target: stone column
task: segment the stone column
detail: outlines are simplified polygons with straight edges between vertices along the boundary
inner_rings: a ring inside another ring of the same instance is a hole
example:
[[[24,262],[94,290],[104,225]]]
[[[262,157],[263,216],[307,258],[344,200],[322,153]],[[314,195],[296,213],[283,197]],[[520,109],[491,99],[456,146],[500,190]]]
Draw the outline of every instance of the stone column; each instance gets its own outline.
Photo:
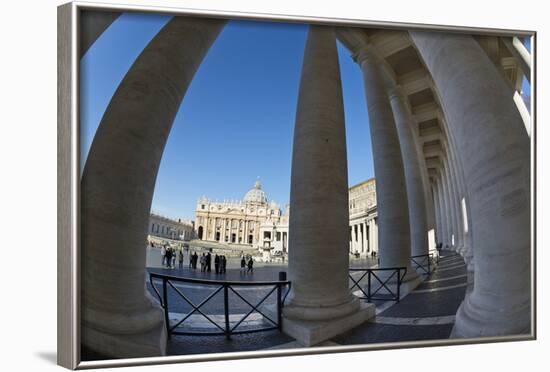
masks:
[[[471,36],[454,34],[411,31],[411,36],[435,83],[445,111],[448,127],[454,139],[461,159],[470,202],[472,225],[476,226],[473,238],[475,267],[473,291],[467,295],[457,313],[453,337],[495,336],[527,333],[531,331],[531,271],[530,148],[529,138],[525,130],[522,119],[513,101],[513,92],[479,45]]]
[[[469,196],[465,185],[462,165],[460,159],[456,154],[457,154],[456,146],[450,134],[447,129],[448,136],[450,138],[450,145],[453,150],[451,154],[453,157],[453,162],[459,195],[458,205],[460,212],[460,221],[461,225],[463,250],[462,253],[464,259],[467,265],[469,271],[473,271],[475,267],[473,258],[472,243],[472,233],[471,214],[467,213],[465,216],[462,206],[462,200],[463,198],[468,212],[469,209]],[[468,231],[464,229],[465,217],[468,227]],[[447,127],[445,120],[443,120],[444,127]]]
[[[382,70],[382,62],[369,46],[365,46],[353,57],[362,69],[366,93],[376,181],[377,210],[379,221],[380,247],[379,252],[381,267],[407,267],[406,281],[418,278],[416,271],[412,269],[410,261],[411,251],[410,229],[406,183],[401,150],[393,114],[386,90],[387,83],[384,79],[384,74]]]
[[[226,229],[227,219],[225,218],[224,217],[222,225],[221,242],[225,243]]]
[[[454,159],[452,151],[448,143],[446,144],[447,150],[448,170],[450,190],[451,199],[453,223],[455,235],[455,247],[458,253],[462,255],[463,247],[463,228],[461,225],[460,206],[459,204],[460,194],[458,190],[458,181],[455,169]]]
[[[362,223],[363,227],[363,253],[366,253],[367,251],[368,245],[367,228],[366,220]]]
[[[81,10],[80,15],[80,48],[79,53],[81,58],[85,55],[88,50],[108,27],[123,13],[117,12],[91,10]]]
[[[435,235],[436,237],[435,242],[436,244],[440,242],[441,240],[441,220],[439,201],[439,189],[436,183],[434,181],[432,184],[432,190],[434,202],[435,222]]]
[[[446,228],[446,243],[449,247],[449,249],[455,251],[452,237],[454,234],[454,228],[451,209],[452,209],[450,193],[449,181],[448,174],[448,164],[446,158],[443,159],[442,175],[441,177],[443,188],[443,195],[444,213]]]
[[[369,228],[369,244],[371,251],[374,250],[375,250],[375,232],[374,219],[371,219],[369,222],[370,227]]]
[[[107,358],[123,358],[165,355],[166,338],[163,311],[151,298],[145,287],[146,273],[146,250],[142,249],[145,241],[156,177],[165,144],[178,109],[196,70],[225,23],[220,20],[173,17],[148,44],[127,73],[114,94],[97,130],[87,158],[81,181],[81,338],[83,347]]]
[[[411,252],[412,256],[428,254],[427,222],[426,203],[423,183],[419,160],[419,156],[413,135],[412,128],[414,124],[411,116],[406,104],[405,98],[399,86],[393,86],[389,93],[390,101],[393,112],[402,154],[406,185],[409,215],[409,221],[411,237]]]
[[[465,254],[465,237],[463,216],[462,213],[461,200],[466,194],[461,190],[460,177],[457,165],[456,155],[452,149],[451,151],[451,167],[453,178],[455,181],[455,196],[456,210],[458,229],[459,248],[462,256],[466,255]]]
[[[444,247],[448,242],[447,237],[448,235],[447,230],[446,209],[444,197],[443,171],[443,163],[440,169],[439,175],[437,179],[437,185],[439,204],[440,225],[441,229],[440,240]]]
[[[205,222],[203,234],[203,239],[205,240],[209,240],[208,237],[208,236],[209,217],[205,215]]]
[[[455,182],[452,171],[452,166],[449,153],[447,156],[447,175],[448,193],[450,210],[450,221],[452,228],[453,249],[458,253],[460,253],[459,248],[459,241],[458,236],[459,234],[457,218],[457,207],[456,203]]]
[[[349,261],[347,249],[349,225],[346,143],[341,83],[334,28],[311,25],[309,31],[305,48],[300,85],[294,134],[291,179],[289,232],[289,278],[292,282],[292,289],[284,309],[283,330],[305,345],[316,344],[354,327],[374,315],[373,307],[361,303],[350,293],[348,277]]]
[[[377,252],[377,256],[379,252],[379,248],[378,229],[378,225],[377,218],[376,216],[373,220],[373,246]]]

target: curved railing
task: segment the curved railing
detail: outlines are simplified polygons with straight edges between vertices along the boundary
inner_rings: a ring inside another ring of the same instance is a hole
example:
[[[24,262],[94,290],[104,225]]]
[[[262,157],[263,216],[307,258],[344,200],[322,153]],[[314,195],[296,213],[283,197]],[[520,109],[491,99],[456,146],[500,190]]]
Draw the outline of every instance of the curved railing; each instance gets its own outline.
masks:
[[[393,267],[389,268],[349,268],[349,278],[353,284],[350,288],[352,292],[356,286],[363,295],[360,299],[364,299],[368,302],[375,300],[394,301],[399,302],[400,298],[400,288],[407,271],[406,267]],[[352,274],[356,272],[363,272],[357,280]],[[367,284],[363,286],[361,284],[366,278]]]
[[[234,334],[253,333],[277,329],[282,330],[282,310],[286,297],[290,290],[291,281],[228,281],[186,278],[150,272],[149,277],[150,285],[157,296],[164,312],[168,338],[172,335],[225,335],[228,340]],[[193,308],[189,313],[185,314],[182,319],[172,324],[170,323],[168,293],[169,287],[180,298]],[[206,314],[200,309],[222,291],[223,299],[224,319],[223,324],[214,320],[212,315]],[[200,285],[211,287],[213,291],[198,304],[192,301],[188,295],[178,288],[175,283],[186,283],[192,287]],[[218,330],[212,332],[190,331],[182,330],[184,322],[189,321],[195,312],[214,326]],[[230,322],[230,315],[231,311],[229,297],[230,292],[234,294],[247,305],[252,308],[236,322]],[[253,304],[237,291],[237,287],[266,287],[271,290],[258,302]],[[270,326],[265,327],[242,329],[237,329],[254,312],[260,313]],[[272,315],[265,314],[265,310],[260,310],[260,306],[276,291],[275,321]],[[162,285],[161,292],[154,283]],[[283,296],[283,287],[287,287],[286,291]]]

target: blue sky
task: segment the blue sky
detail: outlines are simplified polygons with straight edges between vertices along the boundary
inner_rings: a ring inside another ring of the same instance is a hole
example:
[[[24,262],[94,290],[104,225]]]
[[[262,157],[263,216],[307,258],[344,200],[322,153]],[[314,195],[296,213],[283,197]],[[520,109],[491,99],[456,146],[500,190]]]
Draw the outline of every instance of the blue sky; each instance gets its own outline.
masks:
[[[303,52],[307,30],[306,25],[243,21],[230,21],[210,50],[190,85],[176,118],[164,152],[156,184],[152,210],[171,217],[193,218],[197,198],[204,195],[214,199],[241,199],[259,176],[269,198],[283,205],[289,201],[292,138]],[[170,18],[162,15],[124,14],[110,26],[89,50],[81,61],[81,128],[82,168],[97,127],[116,88],[140,52]],[[347,137],[349,183],[352,185],[374,176],[368,118],[361,73],[344,48],[338,45],[343,87]]]

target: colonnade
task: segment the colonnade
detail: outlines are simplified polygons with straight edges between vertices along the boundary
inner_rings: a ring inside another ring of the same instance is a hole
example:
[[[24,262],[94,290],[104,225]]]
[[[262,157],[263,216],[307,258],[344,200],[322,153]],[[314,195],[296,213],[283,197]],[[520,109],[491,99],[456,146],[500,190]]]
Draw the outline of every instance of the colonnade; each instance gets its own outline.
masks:
[[[440,144],[443,162],[430,178],[433,202],[426,201],[426,176],[411,126],[416,125],[396,79],[368,42],[351,51],[362,72],[366,94],[377,187],[380,267],[407,267],[407,282],[418,280],[418,275],[410,266],[410,255],[427,253],[428,215],[434,215],[437,240],[462,253],[469,252],[475,263],[474,287],[459,309],[453,334],[457,337],[491,336],[527,332],[530,326],[530,182],[529,141],[509,87],[471,36],[414,31],[409,33],[429,71],[443,108],[446,142]],[[145,252],[134,250],[144,242],[156,175],[171,125],[192,77],[223,26],[224,21],[175,17],[163,28],[139,56],[113,96],[94,139],[82,178],[82,333],[84,345],[100,353],[122,357],[164,354],[166,345],[162,312],[149,298],[143,284],[145,277]],[[346,146],[343,103],[334,27],[310,26],[305,48],[296,115],[291,173],[289,277],[293,286],[284,309],[283,329],[305,345],[315,344],[350,329],[374,315],[374,305],[361,303],[350,293],[348,279],[349,220]],[[463,198],[467,213],[464,217]]]
[[[376,217],[369,218],[358,219],[360,221],[350,220],[350,253],[358,253],[362,255],[368,255],[372,252],[378,252],[378,243],[377,234],[378,236]]]
[[[241,244],[254,244],[262,238],[259,236],[260,224],[258,221],[239,218],[225,218],[200,216],[201,220],[197,227],[197,233],[202,232],[202,236],[198,237],[203,240]],[[253,243],[249,243],[249,236],[253,235]],[[220,234],[218,239],[217,234]]]
[[[527,333],[531,326],[531,213],[530,142],[521,117],[513,101],[513,92],[472,36],[412,31],[410,35],[432,76],[437,87],[444,110],[451,141],[455,142],[457,153],[463,168],[464,184],[467,188],[468,212],[471,216],[471,244],[475,266],[473,291],[467,295],[457,314],[453,335],[457,337],[491,336]]]

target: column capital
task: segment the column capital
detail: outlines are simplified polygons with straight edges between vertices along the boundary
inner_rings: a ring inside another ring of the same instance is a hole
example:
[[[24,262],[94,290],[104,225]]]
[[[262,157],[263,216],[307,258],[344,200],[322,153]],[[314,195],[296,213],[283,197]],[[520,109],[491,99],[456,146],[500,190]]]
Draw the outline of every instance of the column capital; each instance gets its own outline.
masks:
[[[381,57],[377,53],[374,45],[370,43],[363,43],[357,50],[353,52],[352,57],[354,61],[360,65],[365,62],[377,63],[382,61]]]
[[[388,92],[388,96],[390,100],[396,99],[400,99],[404,102],[406,102],[405,97],[405,95],[402,86],[398,84],[391,84],[391,85],[387,87]]]

